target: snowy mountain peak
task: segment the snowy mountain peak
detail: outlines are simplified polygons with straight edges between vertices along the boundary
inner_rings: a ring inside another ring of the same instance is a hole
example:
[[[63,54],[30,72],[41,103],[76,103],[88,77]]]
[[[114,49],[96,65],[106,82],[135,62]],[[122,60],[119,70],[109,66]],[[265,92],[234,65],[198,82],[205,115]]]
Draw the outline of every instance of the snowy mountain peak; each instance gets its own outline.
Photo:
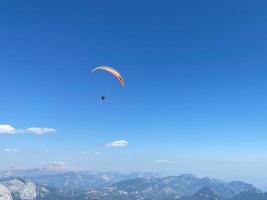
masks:
[[[74,167],[67,163],[55,161],[56,162],[53,162],[43,165],[36,170],[38,170],[46,172],[57,173],[64,173],[72,171],[78,171],[78,169]]]

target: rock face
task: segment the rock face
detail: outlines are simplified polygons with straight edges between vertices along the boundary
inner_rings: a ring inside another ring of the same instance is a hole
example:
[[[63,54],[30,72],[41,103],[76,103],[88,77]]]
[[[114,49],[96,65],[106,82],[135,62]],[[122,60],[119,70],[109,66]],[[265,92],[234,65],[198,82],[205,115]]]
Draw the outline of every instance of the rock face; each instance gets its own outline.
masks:
[[[15,179],[11,179],[4,181],[1,182],[0,193],[0,200],[4,199],[23,200],[34,200],[38,198],[45,198],[49,193],[49,191],[45,188],[41,186],[39,186],[37,187],[32,181],[28,180],[24,180],[20,178],[13,178]],[[1,197],[4,196],[5,198]]]
[[[12,197],[10,192],[7,187],[3,186],[5,185],[0,184],[0,200],[12,200]]]
[[[14,195],[15,199],[28,200],[34,200],[37,196],[37,190],[35,184],[30,181],[25,181],[21,179],[15,179],[13,180],[6,181],[1,183],[6,186],[12,195],[13,197]]]

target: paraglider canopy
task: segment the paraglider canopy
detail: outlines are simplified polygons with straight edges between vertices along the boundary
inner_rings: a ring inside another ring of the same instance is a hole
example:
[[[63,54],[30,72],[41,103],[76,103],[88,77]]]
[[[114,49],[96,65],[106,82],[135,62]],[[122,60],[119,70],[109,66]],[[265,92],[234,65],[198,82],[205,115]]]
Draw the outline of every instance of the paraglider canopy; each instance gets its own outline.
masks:
[[[110,73],[118,79],[122,87],[125,85],[125,81],[119,71],[111,67],[105,66],[102,66],[98,67],[92,70],[92,72],[94,72],[98,70],[102,70],[106,71]]]

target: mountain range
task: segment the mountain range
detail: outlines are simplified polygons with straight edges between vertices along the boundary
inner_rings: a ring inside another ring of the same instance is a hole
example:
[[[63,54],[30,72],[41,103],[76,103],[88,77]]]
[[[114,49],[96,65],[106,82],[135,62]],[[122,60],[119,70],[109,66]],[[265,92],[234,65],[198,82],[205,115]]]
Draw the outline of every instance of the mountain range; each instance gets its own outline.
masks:
[[[106,186],[124,180],[145,177],[154,177],[159,175],[143,172],[135,172],[127,174],[120,173],[116,172],[96,172],[79,170],[64,163],[58,162],[54,162],[34,169],[27,169],[23,170],[17,169],[11,169],[0,172],[0,179],[11,177],[19,177],[29,179],[37,183],[42,185],[47,186],[58,188],[71,189],[86,189],[95,187]]]
[[[223,199],[230,199],[242,192],[247,191],[255,193],[260,193],[262,192],[253,186],[253,185],[241,182],[232,182],[226,183],[215,179],[211,179],[207,177],[203,178],[197,178],[196,176],[187,174],[182,174],[184,175],[161,178],[139,178],[122,181],[106,187],[94,188],[88,191],[88,196],[92,199],[134,199],[160,200],[163,199],[187,199],[199,191],[204,188],[209,188],[214,194],[213,196]]]
[[[162,178],[149,173],[137,173],[123,174],[115,172],[102,173],[100,172],[91,172],[72,169],[63,166],[59,163],[53,165],[43,166],[39,168],[26,170],[9,170],[0,172],[0,200],[91,200],[267,200],[267,195],[252,185],[250,184],[238,181],[229,182],[227,183],[219,180],[206,177],[200,178],[190,174],[183,174],[179,176],[171,176]]]

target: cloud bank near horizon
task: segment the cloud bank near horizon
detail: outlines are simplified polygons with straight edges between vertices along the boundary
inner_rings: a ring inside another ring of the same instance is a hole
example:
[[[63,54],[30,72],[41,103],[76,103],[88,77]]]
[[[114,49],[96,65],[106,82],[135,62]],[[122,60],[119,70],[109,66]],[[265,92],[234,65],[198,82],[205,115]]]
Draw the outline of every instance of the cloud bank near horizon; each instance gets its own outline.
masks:
[[[52,128],[33,127],[31,127],[24,129],[20,129],[16,128],[11,125],[7,124],[0,124],[0,134],[11,135],[23,133],[38,135],[42,135],[50,133],[55,133],[56,131],[56,129]]]
[[[20,149],[16,149],[6,148],[2,151],[7,152],[13,152],[18,153],[22,151]]]

